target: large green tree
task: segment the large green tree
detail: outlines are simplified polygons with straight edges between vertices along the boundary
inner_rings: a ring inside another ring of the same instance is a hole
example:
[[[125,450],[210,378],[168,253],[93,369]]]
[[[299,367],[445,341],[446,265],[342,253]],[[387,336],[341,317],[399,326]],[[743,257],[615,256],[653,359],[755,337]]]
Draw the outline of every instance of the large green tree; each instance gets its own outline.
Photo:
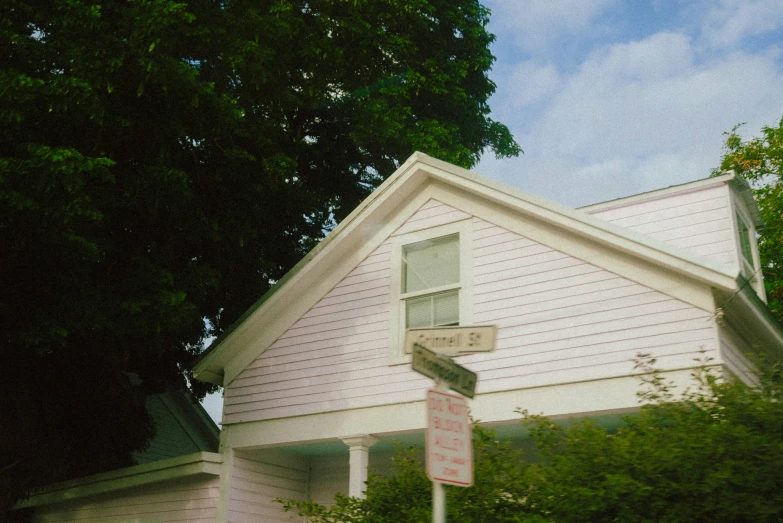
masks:
[[[735,127],[727,136],[719,172],[733,170],[750,182],[765,226],[759,233],[758,241],[759,251],[769,306],[779,320],[783,321],[783,117],[776,127],[763,127],[759,136],[744,140],[739,133],[739,126]]]
[[[205,337],[221,332],[413,151],[420,150],[468,168],[488,149],[503,157],[520,153],[507,128],[490,119],[487,101],[495,86],[487,76],[494,58],[489,51],[488,11],[476,0],[8,0],[0,4],[0,272],[2,280],[0,358],[4,365],[0,419],[0,510],[33,486],[129,463],[130,450],[143,447],[153,430],[143,408],[144,395],[174,384],[180,386]]]

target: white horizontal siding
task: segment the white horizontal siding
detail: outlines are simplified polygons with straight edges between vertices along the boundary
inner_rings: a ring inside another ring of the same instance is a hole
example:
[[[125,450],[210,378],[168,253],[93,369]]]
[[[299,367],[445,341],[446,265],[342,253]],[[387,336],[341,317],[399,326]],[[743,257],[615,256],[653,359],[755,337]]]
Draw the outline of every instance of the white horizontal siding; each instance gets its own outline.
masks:
[[[470,215],[436,200],[429,200],[409,219],[392,234],[395,235],[400,235],[465,219],[470,218]]]
[[[35,523],[54,523],[77,522],[82,523],[119,521],[144,518],[166,522],[178,522],[215,523],[217,515],[217,504],[219,492],[217,476],[205,476],[165,482],[122,490],[81,500],[39,508],[32,517]]]
[[[474,218],[472,240],[474,323],[499,326],[497,348],[494,353],[460,357],[460,361],[479,373],[478,393],[508,390],[627,375],[633,370],[633,359],[639,353],[654,353],[660,364],[670,368],[690,366],[701,350],[714,351],[715,339],[709,315],[694,307],[487,222]],[[296,323],[225,389],[224,423],[235,423],[421,400],[431,381],[411,371],[409,365],[388,365],[390,250],[388,241],[364,261]],[[431,201],[413,217],[421,221],[447,216],[465,218],[446,205]]]
[[[390,242],[385,242],[351,272],[225,389],[224,423],[289,416],[297,414],[383,404],[392,392],[408,393],[412,400],[429,381],[413,374],[403,366],[389,367],[387,363],[389,326]],[[451,213],[440,204],[429,202],[415,217],[417,221],[435,219],[442,220],[444,214]]]
[[[695,254],[711,258],[734,269],[738,269],[738,253],[733,231],[733,217],[731,210],[728,185],[719,185],[682,193],[678,193],[655,199],[638,201],[593,211],[587,210],[590,214],[615,224],[647,235],[676,247],[687,250]]]
[[[459,361],[479,374],[478,392],[490,392],[628,374],[632,371],[634,357],[639,353],[654,353],[660,365],[670,368],[690,366],[702,350],[714,350],[714,336],[709,315],[703,311],[658,292],[494,226],[477,221],[474,236],[474,319],[476,324],[493,324],[498,326],[498,337],[495,354],[463,356]]]
[[[309,470],[305,460],[294,456],[258,452],[252,453],[244,453],[237,452],[234,456],[229,490],[228,523],[267,522],[281,522],[302,521],[302,518],[291,512],[283,512],[281,504],[273,500],[305,500],[307,493],[307,486],[309,479]]]

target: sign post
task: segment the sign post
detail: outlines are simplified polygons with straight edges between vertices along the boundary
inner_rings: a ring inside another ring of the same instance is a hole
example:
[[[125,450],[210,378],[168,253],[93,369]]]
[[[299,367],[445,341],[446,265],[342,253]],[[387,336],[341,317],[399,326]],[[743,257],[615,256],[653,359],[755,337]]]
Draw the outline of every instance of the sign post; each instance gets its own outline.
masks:
[[[444,484],[466,487],[473,485],[473,458],[472,431],[467,400],[461,396],[449,393],[449,388],[470,398],[474,396],[477,377],[475,373],[455,363],[449,358],[440,356],[434,352],[416,343],[413,347],[412,369],[435,380],[435,388],[428,391],[426,399],[427,419],[426,454],[427,473],[433,484],[433,523],[446,523],[446,498]]]

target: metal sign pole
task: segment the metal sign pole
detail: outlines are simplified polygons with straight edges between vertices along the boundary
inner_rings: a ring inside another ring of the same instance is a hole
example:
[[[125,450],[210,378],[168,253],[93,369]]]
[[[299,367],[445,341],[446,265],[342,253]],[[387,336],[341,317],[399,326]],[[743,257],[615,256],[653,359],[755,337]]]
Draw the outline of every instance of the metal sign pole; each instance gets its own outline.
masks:
[[[445,487],[443,483],[437,481],[433,481],[433,523],[446,523],[446,496]],[[434,379],[435,383],[434,390],[441,392],[448,392],[448,386],[442,381],[438,379]]]
[[[444,484],[433,480],[433,523],[446,523],[446,497]]]
[[[433,523],[446,523],[446,499],[445,484],[466,487],[473,485],[473,461],[470,420],[468,416],[468,403],[462,396],[457,396],[448,393],[449,387],[464,396],[473,397],[477,380],[476,374],[448,359],[440,357],[435,353],[415,343],[411,369],[435,380],[435,386],[427,392],[426,401],[427,425],[426,448],[427,473],[433,484]]]

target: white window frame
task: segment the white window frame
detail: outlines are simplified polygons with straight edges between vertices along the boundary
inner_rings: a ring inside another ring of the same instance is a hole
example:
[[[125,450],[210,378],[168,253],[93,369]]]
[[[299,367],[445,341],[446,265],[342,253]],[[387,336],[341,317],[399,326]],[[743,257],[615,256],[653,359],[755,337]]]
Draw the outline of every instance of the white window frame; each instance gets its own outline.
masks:
[[[767,300],[763,282],[763,278],[761,270],[756,231],[755,225],[747,210],[743,204],[737,200],[736,196],[732,195],[732,207],[733,213],[732,220],[738,259],[740,274],[743,278],[750,278],[752,286],[758,296],[766,303]],[[742,233],[739,223],[740,219],[748,231],[748,238],[752,259],[752,264],[747,260],[742,251],[741,235]]]
[[[473,316],[472,235],[472,219],[468,218],[460,221],[403,234],[392,236],[390,292],[389,365],[410,363],[412,355],[404,353],[405,313],[405,300],[419,296],[429,295],[452,290],[459,290],[459,325],[471,325]],[[460,277],[459,283],[408,293],[402,293],[403,248],[408,245],[427,240],[453,235],[459,234]]]
[[[739,256],[743,269],[743,274],[749,277],[756,269],[756,255],[754,247],[755,233],[754,228],[748,225],[747,221],[740,212],[735,212],[735,216],[737,229],[737,243],[739,252]],[[751,260],[747,260],[743,247],[743,235],[747,243]],[[743,225],[745,230],[743,233]]]

